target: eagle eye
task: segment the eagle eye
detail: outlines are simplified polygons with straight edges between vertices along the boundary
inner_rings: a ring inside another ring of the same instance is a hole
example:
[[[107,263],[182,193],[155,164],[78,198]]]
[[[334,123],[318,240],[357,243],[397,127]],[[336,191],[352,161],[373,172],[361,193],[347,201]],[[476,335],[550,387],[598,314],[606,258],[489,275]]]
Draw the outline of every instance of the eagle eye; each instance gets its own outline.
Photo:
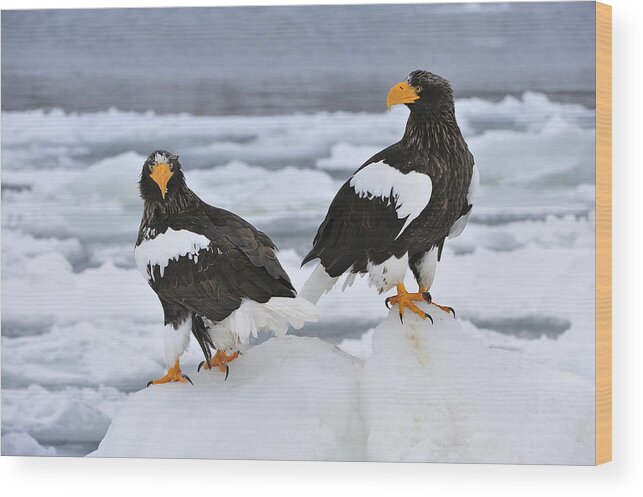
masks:
[[[420,94],[422,92],[423,88],[421,85],[418,85],[414,87],[415,92],[417,93],[415,94]]]

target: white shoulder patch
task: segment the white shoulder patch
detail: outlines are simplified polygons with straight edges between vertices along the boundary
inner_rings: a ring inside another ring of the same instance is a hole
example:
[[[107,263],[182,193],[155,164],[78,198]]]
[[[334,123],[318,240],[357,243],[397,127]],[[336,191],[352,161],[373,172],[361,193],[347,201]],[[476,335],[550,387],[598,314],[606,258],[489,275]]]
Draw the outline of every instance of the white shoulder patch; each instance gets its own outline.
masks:
[[[350,180],[350,185],[359,197],[371,199],[375,198],[388,199],[393,203],[399,219],[407,219],[396,238],[400,236],[408,226],[424,209],[430,201],[432,189],[432,181],[428,175],[412,171],[405,174],[397,169],[381,162],[367,166],[356,173]]]
[[[474,164],[467,196],[467,203],[473,206],[479,186],[480,178],[478,167]],[[450,229],[448,236],[450,239],[455,238],[463,232],[468,222],[472,208],[466,214],[457,219]]]
[[[177,260],[182,256],[187,256],[191,259],[198,260],[198,253],[204,249],[208,249],[210,245],[210,241],[206,236],[192,232],[188,230],[175,230],[168,228],[166,232],[158,235],[154,238],[143,240],[140,245],[135,248],[135,258],[137,266],[143,275],[148,279],[153,279],[154,266],[158,266],[161,277],[163,276],[165,268],[169,265],[170,261]]]

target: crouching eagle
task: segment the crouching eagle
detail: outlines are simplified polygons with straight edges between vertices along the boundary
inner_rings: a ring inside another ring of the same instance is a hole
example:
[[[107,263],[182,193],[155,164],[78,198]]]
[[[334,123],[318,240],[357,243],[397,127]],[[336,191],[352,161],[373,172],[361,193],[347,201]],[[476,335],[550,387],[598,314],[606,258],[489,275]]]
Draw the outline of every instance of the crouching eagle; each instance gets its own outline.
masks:
[[[402,139],[375,155],[360,167],[339,190],[315,236],[312,249],[304,259],[302,265],[314,259],[321,261],[299,294],[314,302],[333,287],[340,275],[348,273],[345,286],[351,284],[356,274],[368,274],[371,282],[382,293],[396,286],[398,294],[386,300],[386,304],[397,305],[401,321],[407,308],[424,318],[433,319],[413,302],[426,301],[455,314],[452,308],[433,303],[429,292],[445,240],[459,235],[467,224],[479,180],[477,169],[456,121],[453,91],[448,81],[432,73],[417,70],[411,73],[405,81],[395,84],[387,94],[387,106],[406,104],[411,111]],[[416,293],[409,293],[404,286],[404,278],[409,266],[420,288]]]
[[[164,312],[165,334],[165,356],[169,369],[165,376],[148,384],[190,381],[180,370],[179,359],[188,346],[190,331],[195,336],[205,356],[204,364],[207,369],[216,368],[228,372],[227,363],[235,359],[247,344],[250,336],[264,329],[285,335],[289,324],[298,329],[306,322],[318,319],[314,304],[297,297],[289,278],[277,259],[275,246],[270,238],[240,217],[228,211],[208,205],[187,187],[178,157],[164,150],[152,152],[144,163],[139,183],[140,195],[144,201],[144,210],[135,249],[137,266],[159,298]],[[217,350],[212,358],[211,347]]]

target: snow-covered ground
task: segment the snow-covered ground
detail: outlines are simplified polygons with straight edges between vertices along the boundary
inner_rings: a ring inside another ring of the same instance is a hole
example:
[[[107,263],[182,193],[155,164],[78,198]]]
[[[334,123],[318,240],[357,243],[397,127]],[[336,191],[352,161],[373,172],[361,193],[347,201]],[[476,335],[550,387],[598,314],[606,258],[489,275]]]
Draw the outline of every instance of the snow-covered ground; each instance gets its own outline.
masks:
[[[131,396],[119,412],[95,455],[110,457],[158,457],[311,460],[364,460],[365,436],[360,407],[359,380],[363,362],[342,352],[333,345],[316,338],[288,337],[270,340],[254,348],[231,365],[232,369],[227,381],[219,372],[204,371],[190,375],[195,388],[183,388],[178,384],[163,388],[148,388]]]
[[[205,372],[193,375],[194,385],[180,384],[152,387],[132,395],[118,413],[93,457],[141,457],[316,460],[340,460],[592,464],[594,454],[593,385],[589,380],[534,364],[514,352],[491,349],[467,332],[451,316],[429,305],[421,305],[434,316],[434,324],[409,313],[401,326],[395,309],[374,331],[373,353],[364,362],[317,338],[286,337],[270,340],[255,347],[237,361],[227,382],[219,373]]]
[[[369,460],[541,464],[594,464],[594,409],[593,382],[575,375],[542,366],[514,352],[490,347],[460,326],[450,315],[425,304],[420,306],[434,317],[434,325],[414,315],[405,315],[405,323],[401,326],[395,311],[374,331],[372,355],[366,360],[362,377],[361,395],[367,441],[367,452]]]
[[[142,208],[136,185],[143,159],[151,150],[161,147],[180,154],[190,186],[206,201],[238,212],[269,234],[282,249],[280,258],[298,288],[312,269],[298,266],[337,188],[369,155],[400,138],[407,113],[402,107],[391,112],[378,114],[324,113],[258,117],[204,117],[116,111],[86,114],[34,111],[2,113],[2,429],[4,454],[86,454],[97,447],[116,411],[163,368],[162,313],[156,298],[134,267],[133,246]],[[479,200],[465,234],[447,244],[432,293],[436,301],[455,306],[464,332],[495,352],[530,361],[573,385],[577,378],[591,382],[594,376],[594,111],[578,105],[551,102],[542,94],[526,93],[520,99],[508,97],[498,103],[469,98],[457,102],[458,118],[481,172],[482,182]],[[322,337],[362,360],[376,353],[378,339],[372,329],[387,318],[382,299],[360,279],[344,293],[337,290],[321,300],[322,319],[300,331],[302,335]],[[185,362],[186,373],[195,375],[199,347],[192,347]],[[593,421],[593,411],[577,421],[579,429]]]

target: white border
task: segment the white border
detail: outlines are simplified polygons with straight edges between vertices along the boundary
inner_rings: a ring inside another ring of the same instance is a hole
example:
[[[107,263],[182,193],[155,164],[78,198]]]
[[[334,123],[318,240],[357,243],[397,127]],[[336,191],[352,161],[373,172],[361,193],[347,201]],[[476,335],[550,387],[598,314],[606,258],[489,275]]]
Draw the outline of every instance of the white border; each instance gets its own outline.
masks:
[[[638,314],[641,307],[643,272],[643,227],[640,222],[643,163],[642,153],[643,83],[640,50],[643,45],[643,2],[636,0],[612,0],[614,28],[614,210],[613,214],[614,242],[614,462],[598,467],[454,465],[426,464],[336,463],[213,461],[131,460],[125,459],[101,460],[3,457],[0,461],[0,491],[7,496],[37,495],[51,497],[81,495],[85,497],[146,495],[182,497],[234,497],[246,495],[260,496],[335,497],[339,495],[403,497],[500,496],[524,497],[533,496],[579,495],[583,497],[643,495],[643,341],[643,329]],[[34,1],[0,0],[1,9],[166,6],[177,6],[178,1]],[[191,6],[344,3],[335,1],[308,2],[304,0],[270,2],[261,0],[212,2],[189,0]],[[349,3],[397,3],[354,0]]]

